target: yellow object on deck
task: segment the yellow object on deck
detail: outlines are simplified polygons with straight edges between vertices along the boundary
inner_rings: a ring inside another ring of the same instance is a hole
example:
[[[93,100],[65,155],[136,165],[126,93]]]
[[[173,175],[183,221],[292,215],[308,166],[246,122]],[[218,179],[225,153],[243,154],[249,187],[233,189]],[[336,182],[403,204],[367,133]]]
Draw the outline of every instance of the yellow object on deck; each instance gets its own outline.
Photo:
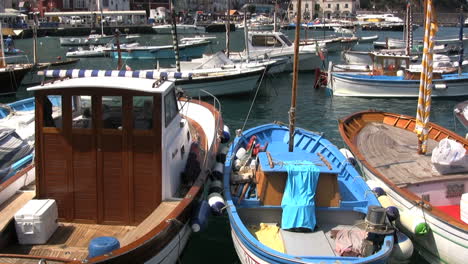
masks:
[[[286,253],[285,252],[283,241],[280,232],[280,228],[275,224],[270,224],[260,223],[260,226],[249,226],[249,230],[260,242],[266,246],[275,250],[282,253]]]

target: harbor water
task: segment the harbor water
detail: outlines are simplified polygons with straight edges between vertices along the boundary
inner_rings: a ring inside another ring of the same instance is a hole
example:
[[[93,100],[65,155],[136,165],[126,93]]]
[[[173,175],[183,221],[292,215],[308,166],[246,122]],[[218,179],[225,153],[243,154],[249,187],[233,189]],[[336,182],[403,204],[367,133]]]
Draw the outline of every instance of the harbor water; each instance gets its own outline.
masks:
[[[314,73],[300,73],[298,81],[298,92],[296,114],[296,126],[315,131],[323,132],[324,136],[340,148],[345,146],[338,132],[338,120],[359,110],[375,109],[414,116],[416,115],[417,99],[404,99],[394,98],[390,99],[376,98],[371,99],[346,97],[329,97],[324,89],[314,89]],[[233,96],[220,97],[224,122],[230,129],[233,136],[236,129],[248,128],[261,124],[277,121],[288,123],[288,112],[290,108],[292,73],[283,73],[266,78],[258,88],[258,93],[254,102],[255,93]],[[208,229],[192,236],[180,260],[181,263],[240,263],[233,246],[227,217],[210,217]],[[454,106],[467,98],[454,98],[450,99],[433,99],[431,111],[431,121],[437,123],[462,135],[466,133],[461,124],[457,124],[453,112]],[[59,37],[43,37],[38,39],[39,62],[57,61],[57,57],[65,58],[68,47],[60,47]],[[117,65],[117,60],[110,58],[82,58],[77,64],[65,66],[69,68],[102,69],[115,69]],[[5,103],[32,96],[26,89],[26,85],[40,82],[41,78],[28,74],[23,81],[24,84],[15,96],[1,97],[0,101]],[[175,61],[128,60],[123,62],[134,70],[154,68],[158,63],[161,67],[172,65]],[[157,35],[142,35],[140,42],[143,45],[163,45],[171,44],[172,40],[170,35]],[[383,41],[387,37],[402,38],[403,32],[397,32],[357,31],[358,35],[362,36],[379,35],[379,41]],[[207,53],[213,53],[225,48],[225,33],[212,33],[218,37],[206,50]],[[244,45],[243,31],[232,32],[231,45],[231,51],[241,51]],[[16,48],[25,50],[30,61],[32,60],[32,39],[20,39],[15,41]],[[458,37],[458,28],[450,27],[440,27],[437,37],[441,38]],[[331,31],[303,31],[302,35],[310,38],[333,34]],[[341,62],[341,53],[329,54],[327,59],[337,63]],[[372,48],[372,43],[354,47],[359,50],[368,50]],[[422,39],[422,28],[417,28],[415,32],[415,39]],[[425,263],[416,253],[411,263]],[[291,40],[294,36],[294,30],[285,31]],[[249,119],[245,119],[250,112]]]

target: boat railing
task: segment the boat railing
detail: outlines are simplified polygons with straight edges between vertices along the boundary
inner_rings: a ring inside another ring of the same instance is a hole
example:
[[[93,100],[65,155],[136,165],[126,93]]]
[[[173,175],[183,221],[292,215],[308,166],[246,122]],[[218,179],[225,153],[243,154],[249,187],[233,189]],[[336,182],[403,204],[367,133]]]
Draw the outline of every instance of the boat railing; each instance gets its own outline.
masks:
[[[1,60],[5,59],[7,62],[7,64],[24,63],[26,63],[25,62],[29,64],[30,63],[29,58],[26,54],[20,54],[22,55],[17,55],[7,56],[1,57],[0,55],[0,60]],[[11,59],[18,59],[13,61]]]
[[[203,89],[200,89],[198,95],[198,100],[201,101],[202,97],[208,102],[208,101],[212,101],[213,108],[214,107],[221,116],[221,112],[222,114],[221,104],[217,97],[213,95],[213,94]],[[220,123],[221,122],[221,118],[216,118],[215,116],[215,130],[217,133],[215,134],[218,134],[218,132],[223,130]],[[207,156],[205,156],[203,163],[206,164],[206,160]]]

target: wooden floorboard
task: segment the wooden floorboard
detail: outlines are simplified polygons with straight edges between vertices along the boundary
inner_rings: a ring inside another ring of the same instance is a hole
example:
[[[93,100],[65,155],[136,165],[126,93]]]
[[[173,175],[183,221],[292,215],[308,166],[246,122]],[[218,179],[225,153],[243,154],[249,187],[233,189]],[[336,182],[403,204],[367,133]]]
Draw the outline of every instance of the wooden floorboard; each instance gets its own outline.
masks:
[[[109,236],[116,237],[119,241],[131,230],[135,229],[135,226],[100,225],[92,224],[60,223],[58,228],[47,242],[47,244],[41,245],[15,245],[5,249],[1,253],[20,254],[26,254],[31,255],[53,257],[82,260],[86,258],[88,254],[88,246],[90,241],[94,238],[102,236]]]
[[[370,164],[398,186],[403,187],[411,184],[456,179],[468,179],[468,173],[462,173],[446,175],[440,175],[432,171],[431,156],[433,150],[439,143],[429,138],[427,154],[423,155],[417,154],[417,146],[418,140],[416,134],[406,130],[381,123],[374,122],[366,125],[359,133],[357,140],[357,146],[359,150]]]
[[[25,204],[35,196],[35,191],[28,191],[24,192],[18,192],[8,200],[3,203],[0,207],[0,232],[2,232],[8,224],[14,217],[17,211],[21,209]]]
[[[120,242],[122,246],[129,244],[139,238],[145,235],[163,221],[169,214],[171,212],[176,208],[180,201],[163,201],[148,217],[133,230],[127,233]]]

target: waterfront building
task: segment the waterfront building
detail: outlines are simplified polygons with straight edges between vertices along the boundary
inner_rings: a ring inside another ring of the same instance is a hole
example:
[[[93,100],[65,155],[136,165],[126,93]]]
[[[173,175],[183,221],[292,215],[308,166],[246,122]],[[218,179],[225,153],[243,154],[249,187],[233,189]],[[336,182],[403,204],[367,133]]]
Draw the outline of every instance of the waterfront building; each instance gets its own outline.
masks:
[[[317,0],[318,8],[317,12],[317,16],[321,17],[330,18],[348,18],[356,14],[356,10],[360,8],[360,0]]]
[[[170,8],[170,0],[126,0],[130,5],[130,9],[133,10],[145,10],[156,9],[159,7],[164,7],[168,9]]]
[[[301,14],[302,19],[306,20],[310,20],[314,18],[315,10],[316,10],[315,5],[316,7],[317,0],[303,0],[301,6],[302,16]],[[298,0],[291,0],[290,4],[288,8],[288,15],[289,21],[293,21],[297,14]]]

